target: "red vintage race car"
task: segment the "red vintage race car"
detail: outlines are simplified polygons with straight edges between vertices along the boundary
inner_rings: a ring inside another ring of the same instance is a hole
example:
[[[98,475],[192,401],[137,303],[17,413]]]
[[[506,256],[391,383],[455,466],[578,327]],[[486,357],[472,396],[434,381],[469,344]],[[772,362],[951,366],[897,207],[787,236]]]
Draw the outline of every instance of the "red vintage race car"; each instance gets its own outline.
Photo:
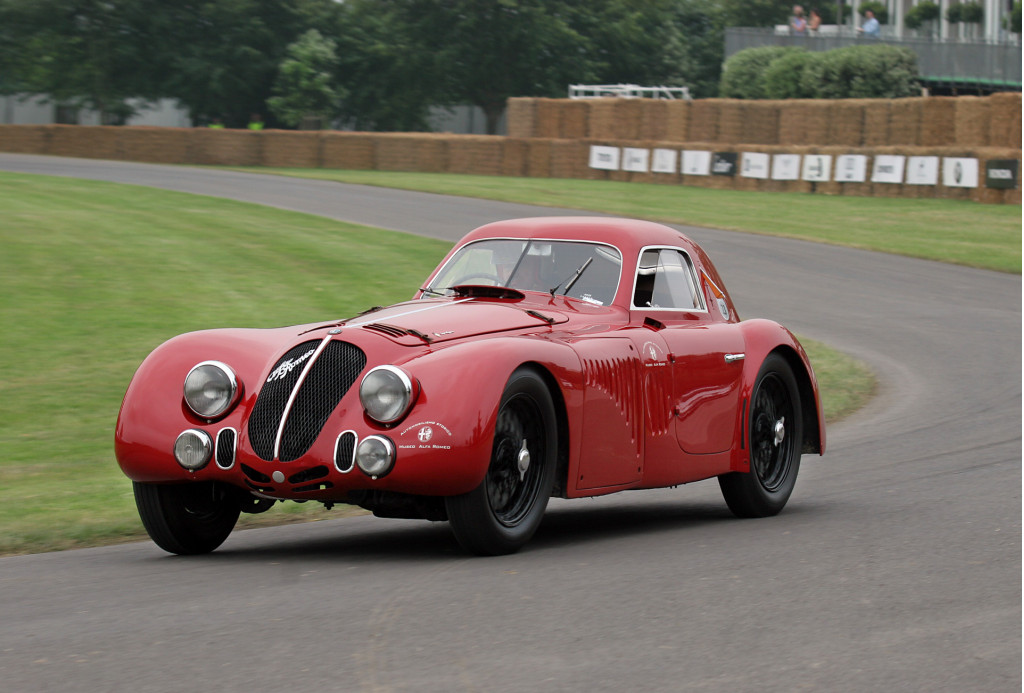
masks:
[[[409,302],[368,311],[350,319],[275,329],[218,329],[184,334],[158,347],[140,366],[125,395],[116,430],[116,457],[132,483],[142,522],[155,543],[171,553],[209,553],[224,541],[242,512],[261,512],[282,499],[355,504],[382,516],[448,520],[461,546],[477,554],[502,554],[520,549],[538,528],[550,497],[589,497],[630,489],[665,487],[717,477],[730,510],[742,517],[772,516],[782,509],[793,491],[802,452],[824,453],[825,431],[816,379],[804,350],[792,334],[774,321],[740,320],[722,280],[704,252],[685,235],[662,224],[581,216],[503,221],[478,228],[460,241]]]

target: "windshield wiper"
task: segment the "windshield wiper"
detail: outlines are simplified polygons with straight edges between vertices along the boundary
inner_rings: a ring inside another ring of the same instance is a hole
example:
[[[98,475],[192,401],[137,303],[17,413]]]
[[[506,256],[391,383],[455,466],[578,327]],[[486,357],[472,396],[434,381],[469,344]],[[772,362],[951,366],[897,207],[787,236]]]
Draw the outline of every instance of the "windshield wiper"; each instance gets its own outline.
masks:
[[[567,294],[592,262],[594,258],[592,256],[585,261],[574,273],[568,280],[562,295]],[[567,280],[564,280],[550,290],[551,297],[555,296],[557,291]]]

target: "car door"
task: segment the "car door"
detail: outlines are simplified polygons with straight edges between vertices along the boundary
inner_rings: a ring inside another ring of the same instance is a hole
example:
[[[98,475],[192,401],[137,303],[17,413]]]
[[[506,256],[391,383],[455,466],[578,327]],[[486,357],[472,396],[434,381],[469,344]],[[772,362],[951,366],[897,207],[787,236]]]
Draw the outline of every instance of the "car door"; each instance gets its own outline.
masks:
[[[673,372],[673,415],[677,441],[684,451],[691,454],[710,454],[728,451],[735,441],[739,422],[741,379],[744,347],[742,335],[736,325],[713,320],[701,293],[692,261],[683,250],[676,248],[645,248],[641,253],[633,299],[633,309],[645,314],[664,327],[658,332],[668,345]]]

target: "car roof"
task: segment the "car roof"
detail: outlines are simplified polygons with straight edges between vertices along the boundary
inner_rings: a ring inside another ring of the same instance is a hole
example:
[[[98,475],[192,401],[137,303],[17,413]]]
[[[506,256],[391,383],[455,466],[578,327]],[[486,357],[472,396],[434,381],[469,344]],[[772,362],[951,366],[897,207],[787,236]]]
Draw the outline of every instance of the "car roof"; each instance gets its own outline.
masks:
[[[500,221],[487,224],[473,231],[463,238],[461,244],[485,238],[530,238],[582,240],[604,243],[616,246],[627,256],[634,256],[644,246],[656,245],[679,246],[690,248],[694,247],[693,241],[679,231],[658,223],[640,220],[597,216],[567,216],[563,217],[538,217]]]

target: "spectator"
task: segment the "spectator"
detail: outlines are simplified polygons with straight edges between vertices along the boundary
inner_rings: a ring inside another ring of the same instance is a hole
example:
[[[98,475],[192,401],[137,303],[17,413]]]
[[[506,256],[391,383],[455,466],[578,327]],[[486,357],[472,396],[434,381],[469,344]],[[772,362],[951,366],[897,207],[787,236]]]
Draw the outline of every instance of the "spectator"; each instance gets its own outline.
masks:
[[[877,39],[880,35],[880,25],[872,10],[869,9],[864,12],[865,20],[862,26],[857,30],[867,37]]]
[[[803,8],[799,5],[795,5],[793,8],[793,15],[790,20],[791,33],[794,35],[802,36],[806,35],[807,29],[807,22],[803,15]]]
[[[812,8],[810,11],[807,29],[811,32],[816,35],[823,21],[817,8]]]

